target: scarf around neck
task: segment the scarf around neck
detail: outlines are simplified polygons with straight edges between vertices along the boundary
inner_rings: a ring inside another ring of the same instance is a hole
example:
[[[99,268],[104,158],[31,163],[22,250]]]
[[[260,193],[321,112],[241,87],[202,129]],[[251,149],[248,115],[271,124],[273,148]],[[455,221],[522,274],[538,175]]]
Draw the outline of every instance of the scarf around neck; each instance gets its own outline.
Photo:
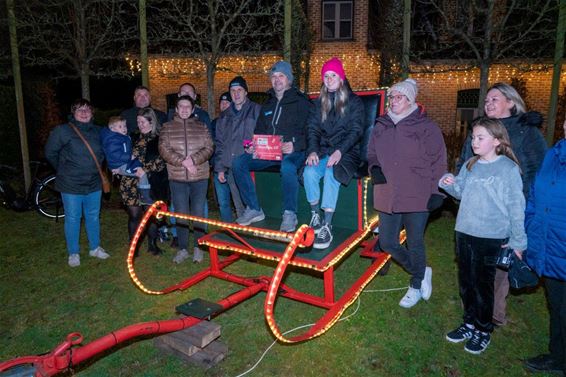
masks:
[[[402,120],[408,116],[418,108],[418,105],[414,102],[407,110],[400,114],[394,114],[393,112],[389,111],[388,112],[389,117],[390,117],[395,125],[396,125]]]

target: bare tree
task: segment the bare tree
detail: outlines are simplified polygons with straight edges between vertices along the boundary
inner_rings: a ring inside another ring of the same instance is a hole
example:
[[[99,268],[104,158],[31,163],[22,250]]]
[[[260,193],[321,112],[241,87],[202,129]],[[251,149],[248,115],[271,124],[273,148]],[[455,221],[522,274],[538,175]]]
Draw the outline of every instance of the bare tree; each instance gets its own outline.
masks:
[[[123,57],[126,42],[136,37],[135,8],[131,5],[132,1],[118,0],[27,0],[20,3],[17,10],[19,35],[21,35],[20,42],[24,64],[49,68],[61,77],[80,78],[83,98],[90,98],[90,75],[107,76],[128,73]]]
[[[312,25],[306,14],[304,6],[307,3],[303,3],[299,0],[292,0],[292,13],[293,15],[291,28],[292,30],[291,47],[290,62],[293,68],[295,78],[294,83],[298,89],[307,92],[309,87],[310,73],[310,62],[314,47],[315,33]]]
[[[281,42],[283,23],[283,0],[207,0],[175,1],[155,0],[148,2],[148,38],[151,51],[166,54],[176,54],[193,57],[201,60],[206,67],[208,108],[209,113],[214,114],[215,108],[214,79],[221,57],[244,52],[250,54],[273,50],[274,48],[282,49]]]
[[[0,73],[0,79],[6,79],[12,76],[11,54],[10,41],[10,37],[8,21],[7,8],[6,6],[0,6]]]
[[[548,58],[553,44],[556,25],[557,0],[475,0],[465,1],[417,0],[417,14],[414,19],[414,38],[418,41],[412,52],[414,58],[449,58],[467,62],[480,68],[480,92],[478,108],[483,110],[483,102],[487,91],[490,66],[494,63],[512,59],[533,59]]]
[[[369,26],[368,30],[370,47],[379,50],[380,70],[379,84],[383,86],[389,86],[400,77],[400,69],[402,57],[403,25],[403,14],[404,0],[372,0],[369,5]]]

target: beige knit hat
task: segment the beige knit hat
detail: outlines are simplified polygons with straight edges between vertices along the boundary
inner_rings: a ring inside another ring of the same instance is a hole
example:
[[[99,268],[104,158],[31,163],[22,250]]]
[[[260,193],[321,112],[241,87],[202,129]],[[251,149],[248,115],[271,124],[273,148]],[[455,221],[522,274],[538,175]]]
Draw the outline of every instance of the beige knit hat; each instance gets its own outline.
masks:
[[[408,100],[411,104],[414,104],[418,93],[418,89],[416,81],[410,78],[397,83],[388,89],[387,93],[389,96],[392,91],[397,91],[406,96]]]

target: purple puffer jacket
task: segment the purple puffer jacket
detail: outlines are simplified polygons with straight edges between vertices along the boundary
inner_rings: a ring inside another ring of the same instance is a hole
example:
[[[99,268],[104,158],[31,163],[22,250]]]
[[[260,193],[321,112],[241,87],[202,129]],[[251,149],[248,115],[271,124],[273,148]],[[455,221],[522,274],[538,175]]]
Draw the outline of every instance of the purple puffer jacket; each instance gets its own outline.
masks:
[[[368,148],[368,161],[370,173],[373,166],[380,166],[387,182],[383,184],[374,185],[374,208],[382,212],[389,213],[398,213],[427,211],[427,202],[432,194],[439,194],[438,187],[438,181],[447,170],[447,159],[445,143],[440,129],[437,124],[428,118],[420,106],[414,111],[395,125],[387,114],[378,119],[371,135]]]

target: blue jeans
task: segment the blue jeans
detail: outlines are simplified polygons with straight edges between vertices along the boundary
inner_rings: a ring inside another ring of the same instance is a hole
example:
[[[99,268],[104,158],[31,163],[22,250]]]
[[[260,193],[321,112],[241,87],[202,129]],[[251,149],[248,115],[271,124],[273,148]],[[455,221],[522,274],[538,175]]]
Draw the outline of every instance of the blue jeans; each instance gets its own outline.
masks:
[[[171,217],[169,218],[169,222],[171,225],[170,229],[171,231],[171,235],[174,237],[178,237],[176,225],[177,221],[175,217]],[[208,203],[205,199],[204,217],[208,219]],[[171,201],[169,206],[168,209],[170,212],[175,212],[175,207],[172,201]]]
[[[90,249],[93,250],[100,246],[100,224],[101,190],[86,194],[77,194],[61,193],[63,202],[65,218],[64,223],[64,230],[68,254],[78,254],[80,251],[79,242],[81,223],[81,219],[84,214],[85,226]]]
[[[138,178],[138,184],[137,183],[137,187],[142,188],[149,188],[151,187],[148,179],[148,175],[146,174],[139,178],[137,176],[135,173],[128,173],[126,169],[128,164],[124,164],[119,167],[118,166],[119,171],[117,174],[125,176]]]
[[[378,211],[379,217],[379,245],[380,249],[391,254],[394,260],[398,263],[411,275],[410,286],[420,290],[426,267],[426,256],[424,238],[424,234],[429,214],[429,212],[389,213]],[[399,234],[404,224],[406,230],[407,240],[407,248],[399,243]]]
[[[204,213],[208,184],[208,179],[204,179],[193,182],[189,182],[169,181],[172,203],[177,213],[194,215],[192,216],[204,217]],[[177,220],[177,229],[179,249],[183,249],[188,250],[188,245],[189,229],[185,220]],[[205,231],[205,227],[203,223],[193,222],[194,234],[194,241],[203,236]]]
[[[214,185],[219,207],[221,220],[225,222],[233,222],[232,208],[231,203],[231,197],[234,203],[238,217],[242,215],[244,208],[239,191],[235,183],[233,175],[229,170],[224,173],[226,179],[226,183],[221,183],[218,179],[218,173],[214,172]]]
[[[233,160],[232,165],[232,171],[242,199],[244,204],[248,207],[255,210],[260,210],[260,206],[258,200],[254,184],[249,171],[259,171],[267,169],[274,166],[279,167],[282,179],[281,180],[283,199],[283,209],[297,213],[299,184],[298,177],[298,171],[305,162],[305,152],[301,151],[284,155],[283,161],[274,161],[253,159],[252,154],[244,153]]]
[[[333,167],[327,167],[328,155],[319,161],[318,165],[306,166],[303,173],[304,185],[306,193],[307,201],[312,205],[319,203],[320,199],[320,186],[319,182],[321,178],[324,178],[323,183],[323,191],[321,207],[322,209],[334,212],[338,198],[340,186],[340,182],[335,179],[333,172]]]

